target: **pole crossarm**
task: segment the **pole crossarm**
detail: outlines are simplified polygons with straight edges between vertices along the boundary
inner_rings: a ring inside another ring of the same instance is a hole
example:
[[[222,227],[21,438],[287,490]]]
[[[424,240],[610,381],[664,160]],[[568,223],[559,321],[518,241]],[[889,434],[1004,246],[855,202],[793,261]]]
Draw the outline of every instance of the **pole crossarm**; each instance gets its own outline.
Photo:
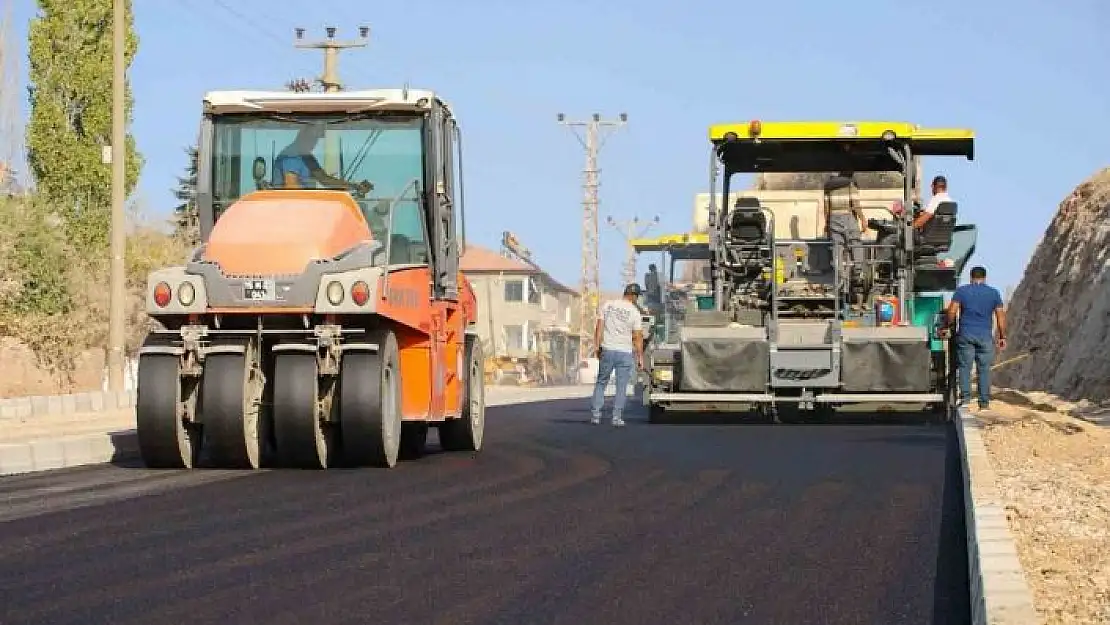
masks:
[[[324,72],[318,80],[324,88],[325,92],[341,91],[342,87],[338,75],[338,52],[349,49],[365,47],[369,44],[369,26],[359,26],[359,39],[347,40],[335,40],[336,27],[326,27],[325,31],[327,35],[326,39],[316,40],[304,40],[305,28],[295,28],[295,34],[294,47],[301,49],[315,49],[324,51]]]

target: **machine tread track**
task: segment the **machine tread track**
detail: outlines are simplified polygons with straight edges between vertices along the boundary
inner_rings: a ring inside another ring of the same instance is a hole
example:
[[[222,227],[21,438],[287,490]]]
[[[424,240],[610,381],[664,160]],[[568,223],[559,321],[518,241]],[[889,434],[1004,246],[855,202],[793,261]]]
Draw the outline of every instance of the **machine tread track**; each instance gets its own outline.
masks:
[[[261,465],[263,441],[260,413],[261,394],[263,386],[258,359],[258,346],[253,340],[247,340],[239,344],[245,349],[243,353],[215,353],[207,355],[201,385],[201,419],[204,424],[204,453],[206,462],[218,468],[235,468],[258,469]]]
[[[273,399],[273,421],[276,458],[279,466],[293,468],[320,469],[328,468],[333,446],[330,428],[321,421],[318,411],[319,383],[317,359],[315,353],[297,352],[275,353],[274,362]]]
[[[464,345],[465,389],[460,417],[444,421],[439,427],[440,446],[446,451],[479,451],[483,444],[485,421],[485,413],[483,352],[481,344],[476,336],[466,335]]]
[[[196,425],[184,421],[178,412],[178,406],[183,398],[182,381],[179,356],[170,354],[146,354],[139,357],[137,388],[136,415],[137,437],[141,458],[148,468],[189,469],[194,467],[202,447],[202,438]]]
[[[402,428],[401,395],[402,384],[397,339],[390,329],[378,329],[367,338],[367,342],[378,345],[377,352],[355,351],[345,353],[342,359],[339,392],[339,409],[343,455],[345,464],[360,466],[368,465],[380,468],[392,468],[398,461]]]

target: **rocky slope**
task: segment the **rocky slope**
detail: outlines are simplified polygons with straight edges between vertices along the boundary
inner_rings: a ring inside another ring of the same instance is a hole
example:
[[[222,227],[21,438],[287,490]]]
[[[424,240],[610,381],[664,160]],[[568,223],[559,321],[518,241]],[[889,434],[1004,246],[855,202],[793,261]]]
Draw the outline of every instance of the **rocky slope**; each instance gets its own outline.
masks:
[[[1010,344],[1003,359],[1024,354],[1032,347],[1040,347],[1027,358],[999,369],[995,376],[995,384],[1028,390],[1044,390],[1073,401],[1083,400],[1104,401],[1110,398],[1110,168],[1105,168],[1081,184],[1062,202],[1030,261],[1009,305]]]

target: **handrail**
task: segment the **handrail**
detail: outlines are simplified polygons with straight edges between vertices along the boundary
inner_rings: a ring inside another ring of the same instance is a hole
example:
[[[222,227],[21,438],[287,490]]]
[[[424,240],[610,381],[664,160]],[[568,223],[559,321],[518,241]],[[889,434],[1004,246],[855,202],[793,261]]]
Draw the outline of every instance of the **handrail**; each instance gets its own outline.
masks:
[[[393,216],[395,207],[411,186],[417,193],[416,200],[419,200],[419,190],[420,178],[413,178],[402,190],[397,196],[394,196],[389,205],[386,228],[385,255],[386,270],[384,271],[381,299],[384,300],[388,297],[389,285],[389,272],[388,267],[391,259]]]

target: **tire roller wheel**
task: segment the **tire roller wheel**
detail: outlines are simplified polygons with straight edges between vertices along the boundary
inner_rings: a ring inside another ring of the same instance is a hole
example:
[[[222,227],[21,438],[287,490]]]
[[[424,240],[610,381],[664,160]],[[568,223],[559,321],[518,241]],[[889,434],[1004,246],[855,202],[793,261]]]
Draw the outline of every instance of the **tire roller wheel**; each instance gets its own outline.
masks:
[[[198,425],[185,422],[177,410],[183,399],[183,383],[178,355],[169,354],[152,354],[139,356],[136,407],[136,424],[138,445],[143,463],[150,468],[192,469],[204,444]]]
[[[317,359],[314,353],[292,352],[278,352],[274,359],[273,404],[272,414],[277,461],[282,467],[324,469],[330,466],[333,447],[333,435],[329,426],[323,423],[318,412],[319,384]]]
[[[204,449],[206,462],[217,468],[260,469],[264,439],[260,407],[265,383],[260,366],[258,344],[252,340],[242,342],[218,344],[207,354],[201,386],[202,417],[205,440]],[[228,351],[219,351],[224,346]]]
[[[474,336],[465,336],[465,394],[460,418],[447,420],[439,426],[439,435],[442,448],[447,451],[479,451],[483,444],[485,420],[485,409],[482,347]]]
[[[377,345],[377,351],[345,351],[341,365],[339,408],[343,454],[347,465],[393,468],[399,459],[402,429],[401,394],[402,385],[397,342],[392,331],[385,329],[371,333],[365,342]]]

